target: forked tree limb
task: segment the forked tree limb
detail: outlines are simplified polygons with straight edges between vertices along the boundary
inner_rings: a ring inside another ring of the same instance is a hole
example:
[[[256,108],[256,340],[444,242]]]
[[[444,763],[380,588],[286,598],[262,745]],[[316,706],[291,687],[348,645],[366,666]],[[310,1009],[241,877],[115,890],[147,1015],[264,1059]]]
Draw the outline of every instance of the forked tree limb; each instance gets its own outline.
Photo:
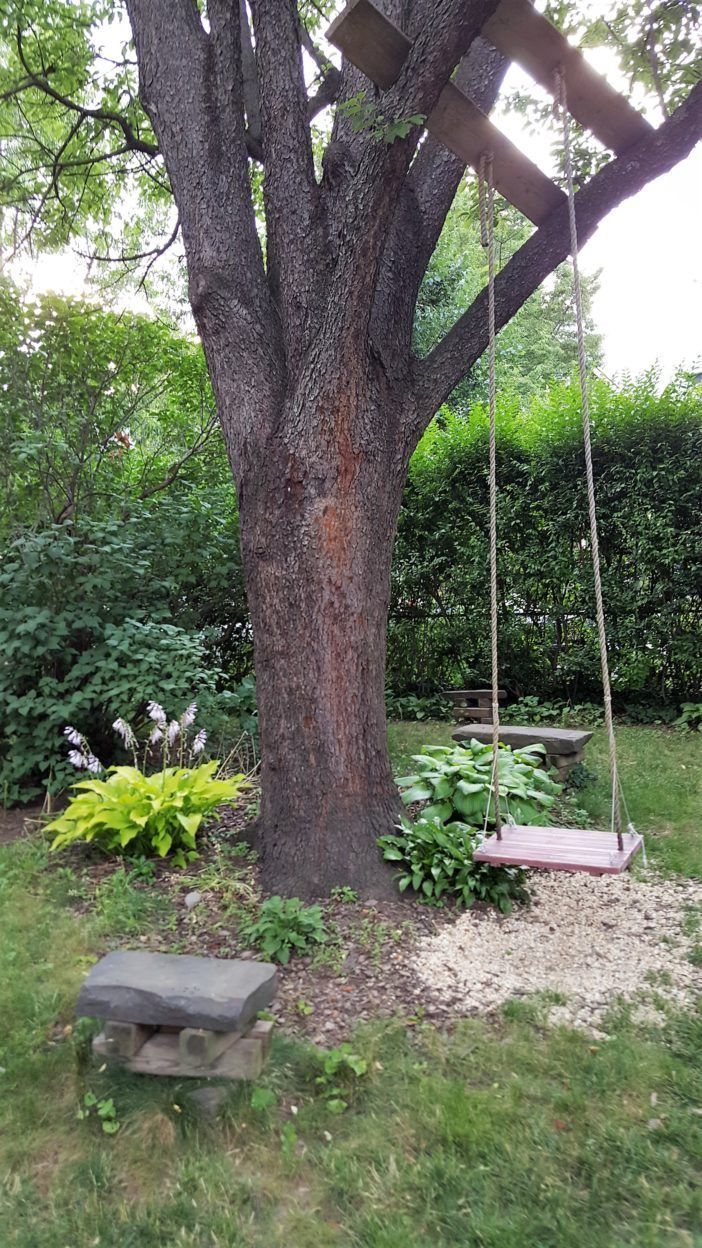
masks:
[[[294,0],[281,0],[275,6],[264,0],[252,0],[256,62],[260,94],[264,161],[264,193],[267,228],[267,266],[270,285],[281,316],[288,367],[294,366],[309,342],[308,318],[316,305],[315,292],[324,258],[325,246],[318,207],[319,193],[315,176],[309,120],[309,105],[304,80],[298,16]]]
[[[372,137],[367,142],[348,182],[342,205],[341,244],[336,279],[352,296],[347,300],[345,318],[338,321],[338,334],[353,326],[351,349],[365,336],[373,310],[373,301],[383,254],[410,164],[420,138],[420,128],[415,125],[407,136],[388,143]],[[488,18],[497,7],[498,0],[478,0],[468,6],[464,0],[436,0],[432,17],[426,19],[417,33],[396,82],[377,98],[378,110],[387,121],[403,120],[414,115],[425,115],[431,112],[453,70],[461,61]]]
[[[247,412],[251,407],[251,392],[257,380],[261,410],[276,410],[282,382],[282,357],[279,322],[266,277],[251,192],[245,128],[238,0],[208,0],[209,31],[205,31],[194,0],[127,0],[139,65],[141,98],[152,120],[174,192],[188,264],[190,303],[205,346],[216,393],[220,379],[217,371],[235,339],[238,358],[247,361],[238,376],[232,406]]]
[[[613,208],[685,159],[702,136],[702,83],[698,83],[686,99],[659,128],[602,168],[575,196],[579,239],[581,244],[591,237],[598,225]],[[414,367],[418,412],[418,426],[411,432],[418,437],[441,405],[482,354],[487,344],[487,291],[483,290],[452,328],[424,360],[417,360]],[[570,250],[567,204],[564,204],[520,247],[497,277],[495,285],[495,317],[498,330],[507,324],[525,302],[568,255]]]

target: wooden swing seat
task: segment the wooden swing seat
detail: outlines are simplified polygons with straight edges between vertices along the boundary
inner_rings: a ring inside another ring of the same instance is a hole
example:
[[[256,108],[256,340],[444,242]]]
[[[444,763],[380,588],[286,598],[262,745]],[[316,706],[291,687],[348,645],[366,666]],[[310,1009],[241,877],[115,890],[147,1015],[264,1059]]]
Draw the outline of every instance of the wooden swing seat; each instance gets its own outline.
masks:
[[[504,824],[500,841],[495,834],[487,838],[473,855],[475,860],[497,865],[510,865],[541,869],[583,872],[595,875],[621,873],[627,869],[635,856],[642,849],[643,837],[637,833],[623,833],[623,850],[618,850],[616,838],[611,831]]]

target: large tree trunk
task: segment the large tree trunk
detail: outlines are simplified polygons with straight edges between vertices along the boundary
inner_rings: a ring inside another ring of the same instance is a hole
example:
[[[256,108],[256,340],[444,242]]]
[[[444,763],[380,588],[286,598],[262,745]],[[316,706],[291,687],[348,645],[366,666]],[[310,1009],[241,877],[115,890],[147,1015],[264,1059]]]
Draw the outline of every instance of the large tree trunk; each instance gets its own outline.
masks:
[[[300,37],[301,24],[295,0],[208,0],[206,27],[193,0],[126,0],[135,34],[142,97],[162,150],[181,221],[193,312],[202,338],[239,494],[245,574],[253,623],[263,750],[263,795],[259,842],[266,884],[283,891],[309,895],[345,883],[376,894],[386,881],[374,843],[398,809],[384,742],[383,674],[391,549],[409,453],[434,413],[483,352],[487,337],[487,291],[482,292],[424,361],[414,357],[411,346],[416,295],[463,173],[462,163],[414,125],[392,142],[380,142],[374,126],[358,128],[343,109],[337,111],[319,179],[316,170]],[[381,0],[384,11],[411,30],[412,45],[394,82],[372,98],[382,118],[429,117],[454,69],[476,104],[489,112],[506,63],[479,35],[498,0]],[[603,167],[576,195],[581,245],[609,209],[689,153],[700,132],[701,84],[662,126]],[[496,328],[500,329],[569,252],[569,216],[563,203],[512,257],[495,281]],[[248,152],[264,165],[265,264],[254,209]],[[369,84],[345,62],[338,87],[347,103]],[[254,20],[255,63],[249,49],[248,11]]]
[[[377,836],[390,830],[401,808],[387,754],[384,679],[391,557],[406,465],[394,432],[400,417],[390,400],[380,400],[369,378],[352,381],[346,371],[344,380],[321,390],[318,377],[296,388],[272,434],[250,459],[240,490],[241,534],[248,599],[253,625],[262,758],[262,803],[256,838],[265,884],[288,895],[325,896],[334,885],[350,885],[366,896],[388,894],[395,888],[376,847]]]

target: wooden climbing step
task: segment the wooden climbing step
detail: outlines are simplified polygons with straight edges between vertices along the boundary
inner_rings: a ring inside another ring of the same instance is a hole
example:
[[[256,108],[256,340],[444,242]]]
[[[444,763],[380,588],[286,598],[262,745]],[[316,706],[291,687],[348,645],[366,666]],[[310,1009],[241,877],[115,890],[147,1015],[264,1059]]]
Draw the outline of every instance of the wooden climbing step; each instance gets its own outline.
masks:
[[[494,184],[497,191],[538,226],[565,200],[564,193],[504,135],[499,131],[482,111],[453,83],[447,83],[436,106],[425,122],[428,132],[466,163],[477,169],[483,156],[489,151],[492,155]],[[413,43],[402,30],[380,12],[370,0],[351,0],[329,28],[327,38],[378,87],[385,90],[395,83]]]
[[[556,73],[560,68],[564,74],[569,113],[582,125],[596,136],[605,146],[619,155],[648,134],[652,128],[646,119],[595,70],[582,55],[549,20],[536,10],[530,0],[501,0],[500,4],[483,28],[482,35],[504,55],[519,64],[541,85],[553,95]]]
[[[499,51],[525,68],[542,85],[553,93],[557,69],[563,71],[570,113],[605,145],[619,155],[652,131],[649,123],[590,66],[581,53],[527,0],[503,0],[481,32]],[[428,132],[467,164],[478,170],[483,155],[491,153],[494,185],[498,192],[538,226],[566,199],[562,191],[506,137],[452,81],[446,85],[425,124]],[[379,88],[386,90],[396,81],[413,44],[406,34],[368,0],[351,0],[327,30],[327,38]]]
[[[635,856],[642,849],[643,839],[639,833],[624,833],[623,848],[619,850],[616,837],[611,831],[504,824],[501,840],[494,834],[487,838],[474,853],[474,859],[497,866],[510,865],[536,869],[558,870],[589,873],[595,875],[621,873],[627,869]]]

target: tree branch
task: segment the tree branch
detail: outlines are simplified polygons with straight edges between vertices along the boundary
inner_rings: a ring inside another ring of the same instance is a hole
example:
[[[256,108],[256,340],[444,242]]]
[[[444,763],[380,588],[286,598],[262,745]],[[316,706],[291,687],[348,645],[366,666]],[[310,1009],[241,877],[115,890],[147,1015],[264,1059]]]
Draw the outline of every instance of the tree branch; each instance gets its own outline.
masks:
[[[143,501],[164,490],[174,483],[189,460],[201,452],[218,427],[218,418],[215,411],[200,431],[194,441],[181,457],[171,465],[162,479],[157,482],[143,488],[138,494],[138,498]]]
[[[241,57],[244,105],[249,136],[258,146],[262,153],[262,129],[260,97],[253,42],[245,0],[240,0]]]
[[[354,295],[349,307],[356,329],[365,336],[380,265],[390,225],[407,171],[422,132],[416,125],[407,137],[390,143],[369,139],[350,185],[344,224],[346,243],[340,254],[339,280],[343,288],[350,287],[353,275]],[[427,12],[395,84],[378,97],[379,110],[389,119],[405,118],[411,115],[426,115],[431,112],[452,72],[497,6],[497,0],[478,0],[469,6],[464,0],[436,0],[433,4],[424,6]],[[365,309],[366,317],[357,314],[360,307]]]
[[[265,411],[267,397],[277,404],[281,375],[276,319],[267,286],[250,188],[242,82],[239,0],[208,0],[209,34],[204,29],[194,0],[126,0],[139,57],[141,96],[152,120],[174,192],[188,263],[191,305],[204,340],[212,345],[209,362],[216,394],[219,386],[217,364],[231,353],[233,325],[238,348],[249,367],[240,370],[240,396],[229,396],[228,408],[252,411],[249,392],[253,376],[260,380],[261,411]]]
[[[264,162],[264,196],[266,212],[268,272],[272,290],[280,311],[288,365],[295,365],[309,341],[309,319],[315,312],[317,287],[325,246],[321,229],[308,114],[308,103],[303,74],[299,21],[294,0],[272,4],[265,0],[252,0],[258,79],[260,85]]]
[[[702,86],[701,82],[692,91],[685,102],[657,129],[601,169],[576,195],[579,243],[584,244],[608,212],[656,178],[667,172],[688,155],[702,135]],[[483,291],[424,361],[415,361],[414,370],[418,409],[417,438],[441,404],[468,372],[487,346],[487,291]],[[545,279],[569,254],[568,208],[565,204],[555,210],[549,218],[514,255],[496,279],[495,292],[496,326],[498,330],[508,322]]]
[[[121,114],[109,109],[101,108],[91,108],[81,105],[54,89],[48,78],[34,73],[29,66],[24,53],[22,31],[18,26],[16,36],[18,56],[28,78],[16,88],[15,93],[31,86],[37,88],[50,98],[59,103],[69,110],[76,112],[83,119],[89,118],[109,122],[116,125],[122,130],[126,146],[131,150],[154,156],[158,153],[157,145],[142,139],[137,135],[129,121]]]
[[[165,242],[144,251],[127,255],[123,254],[116,256],[106,254],[75,252],[82,258],[90,262],[128,264],[137,263],[143,260],[161,257],[176,241],[180,228],[180,222],[178,218],[172,231]]]
[[[393,353],[403,362],[410,347],[416,303],[422,281],[465,169],[459,158],[427,134],[410,168],[397,207],[390,236],[384,252],[374,307],[373,330],[374,342],[382,343],[386,368]],[[507,65],[506,60],[482,38],[477,38],[460,64],[455,83],[484,111],[489,113],[497,96]],[[394,309],[392,325],[386,323],[383,312],[388,306]]]

